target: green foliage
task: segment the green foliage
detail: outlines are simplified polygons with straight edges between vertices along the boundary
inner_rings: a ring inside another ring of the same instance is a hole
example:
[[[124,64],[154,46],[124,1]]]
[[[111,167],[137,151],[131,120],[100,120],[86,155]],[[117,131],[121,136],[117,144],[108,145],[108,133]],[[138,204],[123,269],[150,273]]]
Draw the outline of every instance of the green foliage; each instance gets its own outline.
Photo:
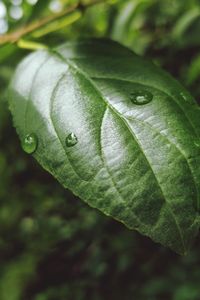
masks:
[[[199,163],[200,146],[198,142],[200,129],[199,124],[200,111],[190,95],[178,83],[152,64],[143,60],[125,48],[108,40],[86,40],[67,44],[55,49],[52,53],[48,51],[37,52],[25,59],[16,70],[10,89],[10,107],[14,117],[14,122],[24,148],[27,153],[34,153],[35,158],[66,187],[92,206],[122,222],[130,228],[135,229],[142,233],[182,254],[186,252],[198,230],[199,188],[198,178],[200,174]]]
[[[7,300],[80,300],[119,300],[123,299],[154,300],[199,300],[200,259],[199,250],[200,244],[198,240],[187,256],[181,257],[153,242],[135,231],[127,230],[126,227],[85,204],[66,190],[32,160],[30,156],[23,153],[14,129],[12,128],[10,116],[6,104],[8,83],[17,63],[31,51],[19,49],[16,44],[0,46],[0,265],[0,300]],[[72,24],[38,38],[27,36],[27,42],[54,47],[59,44],[78,37],[112,37],[116,33],[115,39],[133,49],[136,53],[144,55],[163,67],[186,86],[196,99],[200,100],[199,73],[199,20],[195,18],[183,26],[185,17],[199,11],[200,4],[199,0],[184,1],[180,0],[146,0],[112,0],[106,3],[87,9],[79,20]],[[61,10],[78,1],[74,0],[38,0],[37,5],[31,5],[28,0],[16,1],[0,0],[7,8],[6,15],[0,14],[0,32],[11,31],[48,16],[57,10]],[[15,20],[11,15],[12,6],[22,8],[24,14]],[[132,6],[134,1],[137,10],[131,15],[124,12],[129,2]],[[173,35],[176,27],[185,29]],[[120,25],[121,14],[123,21]]]

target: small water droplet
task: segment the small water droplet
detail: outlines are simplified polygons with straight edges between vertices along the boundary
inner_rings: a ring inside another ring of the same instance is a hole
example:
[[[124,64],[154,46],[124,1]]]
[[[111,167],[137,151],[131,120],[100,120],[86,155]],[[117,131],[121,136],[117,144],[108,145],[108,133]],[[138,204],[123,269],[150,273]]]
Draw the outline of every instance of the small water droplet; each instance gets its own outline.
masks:
[[[25,152],[29,154],[31,154],[35,152],[37,148],[38,144],[38,140],[37,136],[34,133],[26,135],[22,143],[22,147]]]
[[[191,95],[186,93],[187,92],[181,92],[180,95],[183,100],[189,104],[194,105],[196,104],[196,102]]]
[[[139,105],[143,105],[147,104],[152,101],[153,97],[153,94],[148,91],[140,90],[133,92],[130,93],[130,98],[132,102],[133,103]]]
[[[200,140],[195,140],[197,141],[194,141],[195,146],[199,148],[200,148]]]
[[[188,98],[183,91],[182,93],[181,91],[180,95],[184,101],[189,102],[188,99]]]
[[[77,144],[78,143],[78,139],[76,135],[73,133],[71,133],[67,136],[66,141],[66,145],[67,147],[71,147]]]

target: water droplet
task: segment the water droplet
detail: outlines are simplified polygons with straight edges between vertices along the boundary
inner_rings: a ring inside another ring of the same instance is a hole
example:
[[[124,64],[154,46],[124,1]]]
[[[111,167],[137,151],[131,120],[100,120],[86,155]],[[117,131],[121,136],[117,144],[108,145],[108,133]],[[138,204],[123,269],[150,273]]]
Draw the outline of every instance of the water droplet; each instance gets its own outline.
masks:
[[[195,100],[193,98],[190,94],[188,94],[185,92],[181,92],[180,95],[183,100],[189,104],[194,105],[196,104]]]
[[[184,92],[181,92],[180,95],[184,101],[189,102],[188,99],[188,98]]]
[[[67,136],[66,141],[66,145],[67,147],[71,147],[77,144],[78,143],[78,139],[76,135],[73,133],[71,133]]]
[[[130,93],[130,98],[133,103],[139,105],[143,105],[147,104],[152,101],[153,97],[153,94],[148,91],[140,90],[133,92]]]
[[[195,146],[199,148],[200,148],[200,140],[195,140],[197,141],[194,141]]]
[[[25,152],[29,154],[31,154],[35,152],[37,148],[38,144],[38,140],[37,136],[34,133],[26,135],[22,143],[22,147]]]

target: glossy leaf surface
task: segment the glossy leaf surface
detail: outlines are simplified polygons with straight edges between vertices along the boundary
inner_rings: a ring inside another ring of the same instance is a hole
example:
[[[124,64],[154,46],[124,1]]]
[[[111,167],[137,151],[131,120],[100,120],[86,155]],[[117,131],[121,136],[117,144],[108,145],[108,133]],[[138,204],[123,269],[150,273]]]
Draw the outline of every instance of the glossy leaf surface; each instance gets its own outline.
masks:
[[[28,56],[19,66],[13,78],[10,88],[10,106],[16,128],[22,143],[29,133],[36,135],[38,144],[34,156],[44,168],[50,172],[64,186],[92,206],[122,222],[129,228],[137,230],[141,233],[179,253],[186,253],[198,230],[199,224],[198,220],[200,175],[200,146],[199,142],[200,126],[200,112],[194,100],[183,87],[166,73],[151,63],[137,56],[129,50],[114,42],[106,40],[86,40],[77,42],[71,42],[51,51],[38,51]]]

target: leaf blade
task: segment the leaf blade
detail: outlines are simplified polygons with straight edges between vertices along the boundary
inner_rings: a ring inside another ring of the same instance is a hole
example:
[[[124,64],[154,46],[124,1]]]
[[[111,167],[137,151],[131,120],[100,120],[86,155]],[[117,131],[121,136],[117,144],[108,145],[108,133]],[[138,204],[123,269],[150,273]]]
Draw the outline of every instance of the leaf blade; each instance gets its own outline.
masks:
[[[22,62],[12,82],[10,100],[15,125],[21,138],[28,132],[35,132],[39,138],[39,146],[35,156],[42,166],[54,175],[65,187],[70,189],[87,203],[120,221],[130,228],[135,229],[179,253],[185,253],[198,230],[199,179],[200,171],[198,167],[200,149],[193,143],[199,136],[198,110],[193,98],[176,81],[153,65],[140,58],[127,49],[113,42],[93,40],[83,42],[70,43],[51,52],[41,51],[35,54],[35,59],[39,66],[29,83],[28,92],[24,92],[21,85],[36,62],[31,58],[24,68]],[[153,94],[153,101],[145,106],[134,105],[130,100],[130,92],[139,89],[145,89]],[[67,148],[65,142],[65,137],[72,132],[77,136],[79,141],[75,147]],[[25,118],[27,122],[21,122]]]

